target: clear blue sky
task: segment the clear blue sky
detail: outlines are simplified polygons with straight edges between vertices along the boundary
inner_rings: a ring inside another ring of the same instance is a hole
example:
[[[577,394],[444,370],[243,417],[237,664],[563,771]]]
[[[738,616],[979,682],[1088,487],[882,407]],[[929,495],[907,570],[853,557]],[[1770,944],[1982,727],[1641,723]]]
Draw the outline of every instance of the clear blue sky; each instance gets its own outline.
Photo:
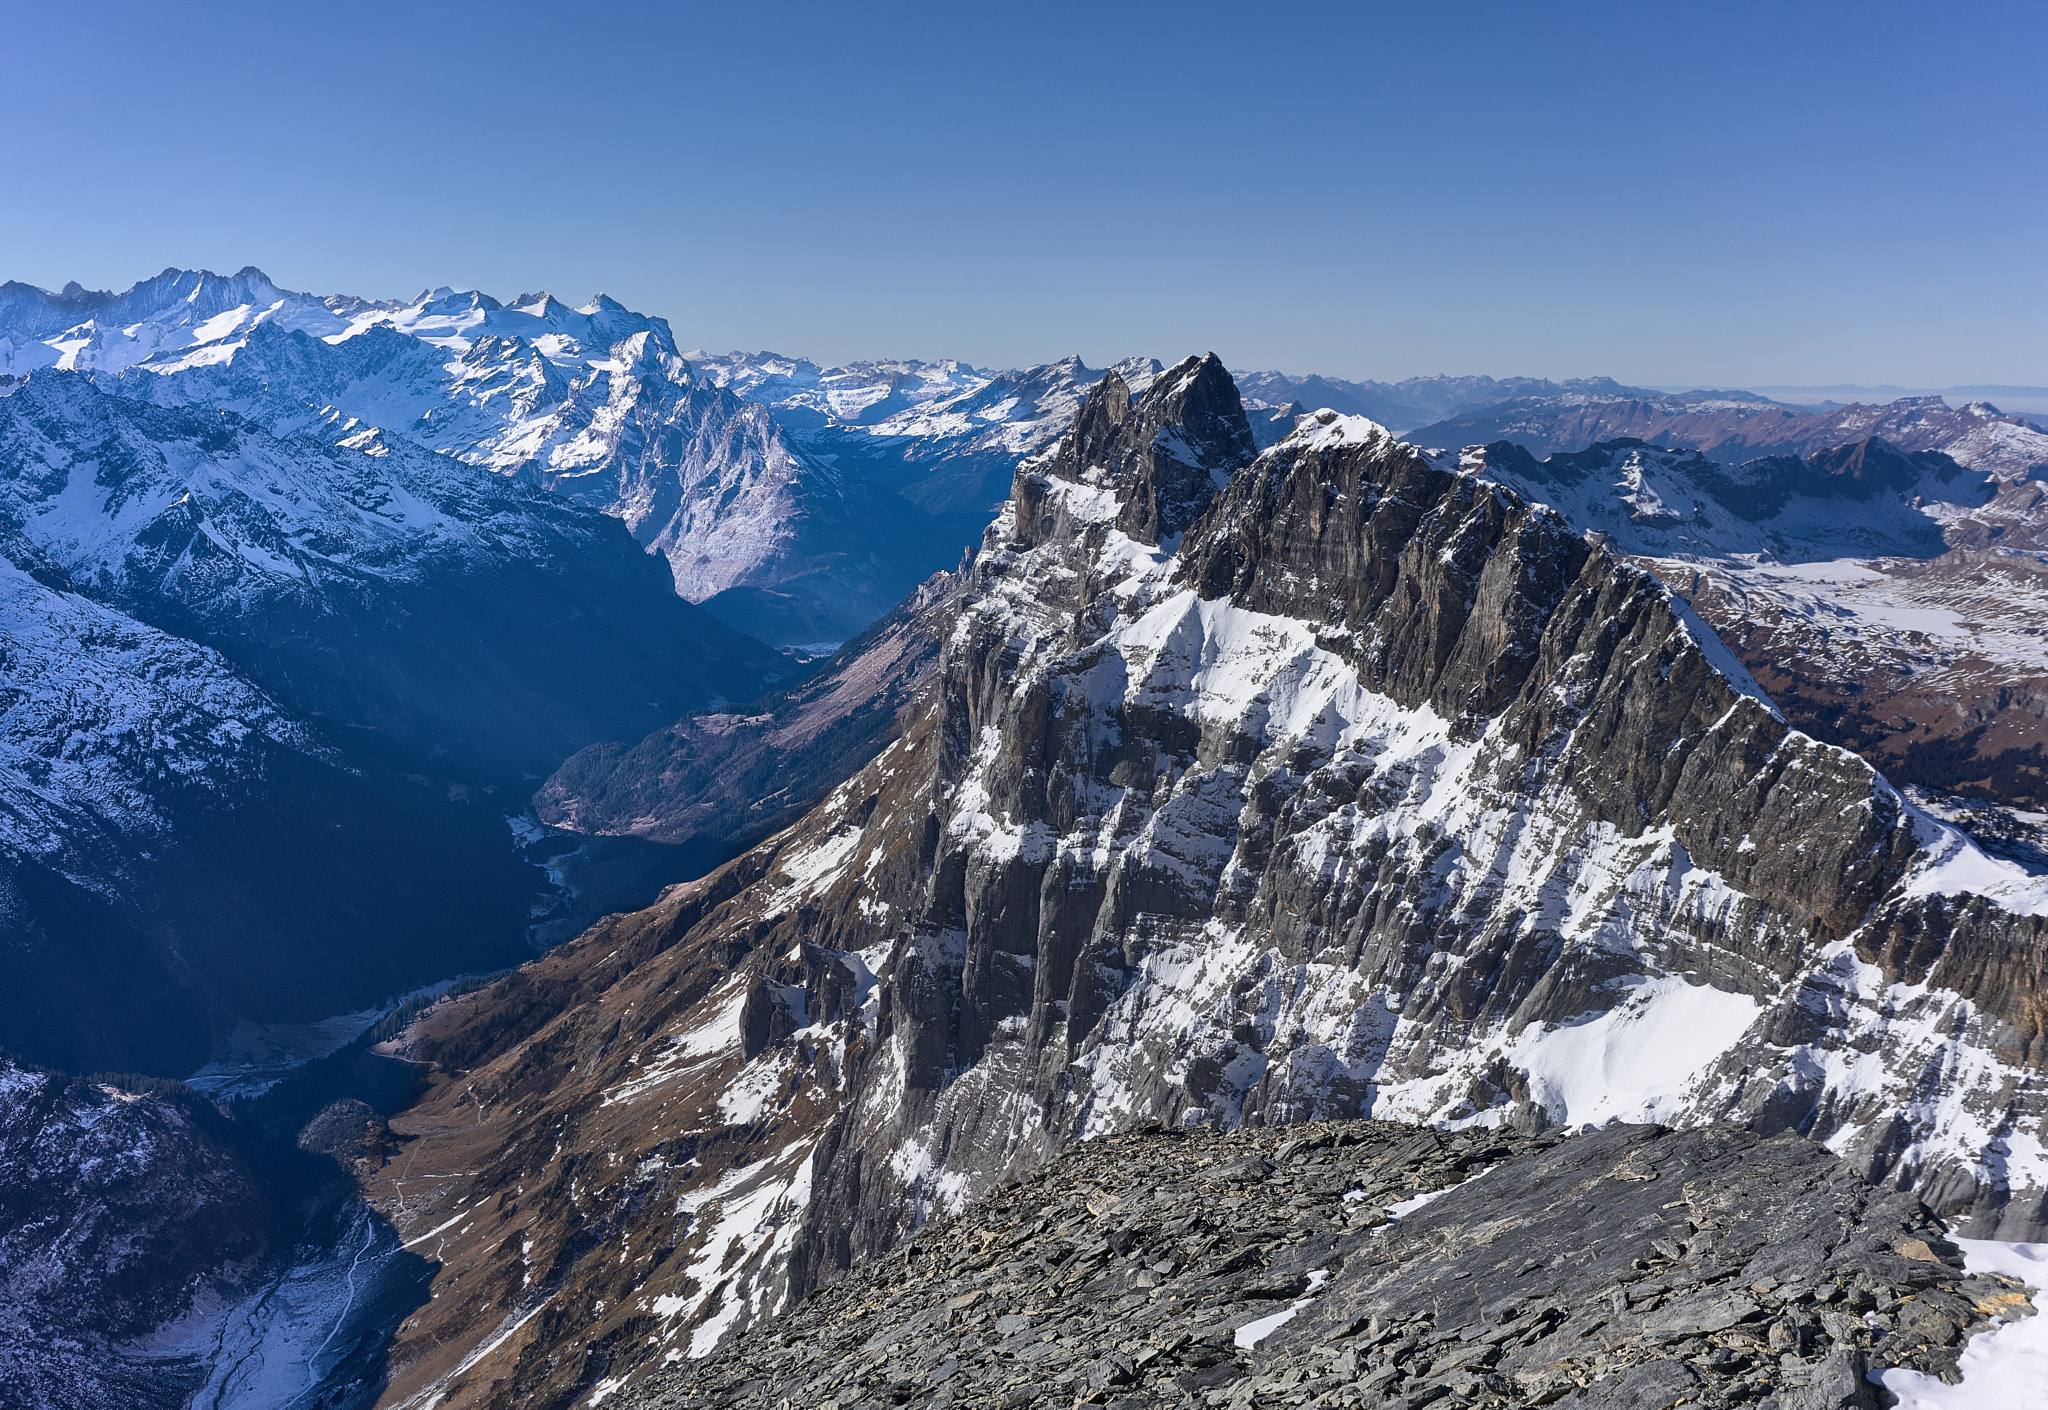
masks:
[[[670,319],[685,345],[774,349],[817,357],[956,356],[987,365],[1216,349],[1230,364],[1390,378],[1438,371],[1611,376],[1652,384],[2048,382],[2048,4],[962,4],[70,4],[0,0],[0,278],[118,288],[167,266],[262,267],[287,287],[393,296],[444,283],[511,295],[544,288],[577,302],[598,290]]]

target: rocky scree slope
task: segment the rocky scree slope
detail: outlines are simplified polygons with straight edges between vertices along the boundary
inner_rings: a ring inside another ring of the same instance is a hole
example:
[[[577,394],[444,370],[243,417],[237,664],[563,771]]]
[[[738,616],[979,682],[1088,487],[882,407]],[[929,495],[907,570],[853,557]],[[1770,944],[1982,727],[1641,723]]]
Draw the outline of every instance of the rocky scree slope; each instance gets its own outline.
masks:
[[[2034,1312],[2030,1289],[1997,1275],[1969,1275],[1939,1222],[1912,1196],[1871,1188],[1819,1146],[1793,1136],[1620,1125],[1579,1137],[1473,1130],[1451,1133],[1372,1121],[1225,1133],[1156,1128],[1084,1142],[956,1217],[935,1223],[787,1314],[701,1360],[656,1374],[611,1402],[637,1410],[794,1404],[1206,1406],[1232,1404],[1638,1407],[1759,1405],[1835,1410],[1876,1405],[1870,1371],[1904,1367],[1956,1380],[1958,1355],[1969,1335]]]
[[[705,1350],[1078,1140],[1139,1125],[1251,1127],[1362,1115],[1533,1131],[1621,1119],[1802,1132],[1982,1233],[2042,1226],[2040,895],[2029,879],[1910,806],[1862,760],[1791,730],[1712,634],[1657,582],[1500,485],[1434,463],[1366,421],[1319,415],[1255,461],[1234,384],[1214,359],[1188,359],[1136,397],[1105,377],[1055,450],[1026,466],[952,607],[934,684],[903,734],[798,823],[719,872],[422,1022],[417,1053],[444,1071],[437,1093],[408,1116],[420,1168],[448,1173],[443,1287],[504,1290],[503,1324],[478,1321],[446,1293],[408,1335],[452,1404],[535,1403]],[[601,1210],[605,1232],[570,1249]]]

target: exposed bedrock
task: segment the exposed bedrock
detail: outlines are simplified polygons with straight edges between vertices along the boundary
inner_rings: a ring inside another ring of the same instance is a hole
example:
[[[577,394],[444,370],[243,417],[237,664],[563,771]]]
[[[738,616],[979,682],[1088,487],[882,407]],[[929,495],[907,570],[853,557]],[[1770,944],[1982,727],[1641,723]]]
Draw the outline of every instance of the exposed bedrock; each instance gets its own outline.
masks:
[[[709,1358],[661,1373],[620,1402],[633,1410],[709,1405],[1039,1405],[1104,1402],[1118,1410],[1233,1404],[1385,1407],[1429,1404],[1662,1410],[1673,1404],[1782,1410],[1872,1410],[1882,1398],[1868,1377],[1907,1371],[1953,1380],[1970,1336],[2035,1312],[2028,1288],[1998,1274],[1971,1274],[1938,1222],[1910,1194],[1872,1189],[1811,1141],[1728,1130],[1619,1126],[1571,1139],[1473,1131],[1450,1135],[1387,1123],[1335,1122],[1226,1135],[1156,1129],[1084,1143],[805,1303],[776,1328],[755,1330]]]

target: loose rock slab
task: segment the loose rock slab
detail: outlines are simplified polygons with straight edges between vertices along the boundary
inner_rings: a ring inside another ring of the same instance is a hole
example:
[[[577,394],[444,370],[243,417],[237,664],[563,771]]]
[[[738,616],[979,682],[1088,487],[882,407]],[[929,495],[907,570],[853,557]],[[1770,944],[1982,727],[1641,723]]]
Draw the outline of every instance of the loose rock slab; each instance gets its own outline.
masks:
[[[1559,1406],[1659,1410],[1676,1404],[1806,1410],[1878,1406],[1870,1369],[1905,1365],[1952,1379],[1964,1341],[2002,1318],[2033,1313],[2026,1289],[2006,1278],[1968,1275],[1939,1222],[1912,1195],[1871,1187],[1816,1143],[1731,1130],[1618,1126],[1576,1137],[1335,1122],[1227,1135],[1158,1129],[1083,1143],[1040,1172],[818,1293],[791,1314],[701,1362],[681,1364],[624,1393],[617,1403],[642,1410],[735,1406],[1363,1406]]]

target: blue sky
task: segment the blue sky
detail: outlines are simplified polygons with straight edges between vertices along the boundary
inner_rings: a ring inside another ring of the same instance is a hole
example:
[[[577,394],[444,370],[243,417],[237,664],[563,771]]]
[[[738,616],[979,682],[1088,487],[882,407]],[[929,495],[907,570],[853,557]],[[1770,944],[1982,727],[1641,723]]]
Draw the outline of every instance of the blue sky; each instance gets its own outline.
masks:
[[[545,5],[4,4],[8,59],[0,86],[0,278],[118,288],[171,264],[229,269],[254,262],[288,287],[399,297],[442,282],[510,296],[543,288],[577,302],[598,290],[669,318],[686,346],[773,348],[814,357],[955,356],[986,365],[1215,349],[1232,365],[1391,378],[1432,372],[1612,376],[1644,384],[2048,382],[2047,6],[1834,4]]]

